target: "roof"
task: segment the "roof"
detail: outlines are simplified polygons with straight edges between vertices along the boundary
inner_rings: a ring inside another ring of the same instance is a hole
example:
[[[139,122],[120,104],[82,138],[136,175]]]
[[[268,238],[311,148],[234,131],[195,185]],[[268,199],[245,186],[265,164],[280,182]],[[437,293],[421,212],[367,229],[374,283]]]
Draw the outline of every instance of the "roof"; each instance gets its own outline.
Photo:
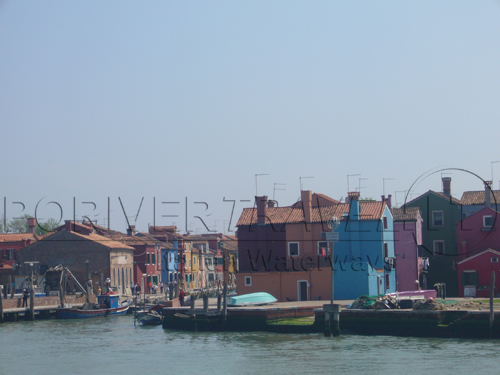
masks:
[[[91,241],[96,242],[109,248],[126,249],[134,250],[135,249],[121,242],[116,241],[107,237],[102,236],[94,233],[86,234],[82,234],[75,232],[71,231],[71,233],[78,236],[82,238],[82,240],[87,240]]]
[[[461,201],[463,205],[485,205],[485,190],[479,191],[467,191],[463,193]],[[493,190],[491,196],[491,203],[494,204],[496,203],[500,205],[500,190]]]
[[[417,221],[420,216],[420,211],[419,207],[406,207],[404,208],[392,208],[391,211],[393,218],[394,221]]]
[[[473,255],[469,257],[458,262],[458,264],[460,264],[468,261],[483,254],[487,252],[490,252],[500,256],[500,252],[492,249],[491,248],[487,248],[489,249],[484,250]]]
[[[442,193],[430,190],[426,192],[404,204],[403,205],[402,207],[404,207],[414,202],[424,196],[429,194],[433,194],[448,201],[450,200],[450,197]],[[461,204],[461,201],[451,196],[452,203]]]
[[[266,210],[266,224],[288,224],[304,222],[304,212],[302,208],[286,207],[268,207]],[[311,222],[326,222],[333,216],[343,219],[343,214],[349,212],[349,203],[340,203],[336,205],[319,207],[311,209]],[[382,216],[386,203],[381,201],[374,202],[359,202],[361,210],[359,220],[379,220]],[[257,224],[257,208],[245,208],[240,217],[236,226],[240,226]]]
[[[312,193],[311,198],[311,205],[312,207],[325,206],[330,206],[335,205],[340,203],[340,202],[324,194],[318,193]],[[302,200],[299,200],[290,207],[298,208],[302,208]]]
[[[31,239],[38,240],[38,236],[32,233],[7,233],[5,234],[0,234],[0,242],[13,242],[26,241]]]

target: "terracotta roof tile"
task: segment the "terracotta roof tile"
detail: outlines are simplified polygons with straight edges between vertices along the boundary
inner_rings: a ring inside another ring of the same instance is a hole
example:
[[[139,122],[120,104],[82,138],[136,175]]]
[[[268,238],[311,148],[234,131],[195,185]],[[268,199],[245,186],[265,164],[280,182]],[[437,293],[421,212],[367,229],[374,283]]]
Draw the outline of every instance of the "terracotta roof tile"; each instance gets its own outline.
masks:
[[[463,205],[485,205],[485,191],[483,190],[481,191],[467,191],[463,193],[461,201]],[[493,194],[491,196],[491,203],[494,204],[496,203],[500,205],[500,190],[492,190]]]
[[[408,207],[404,208],[392,208],[391,211],[394,221],[416,221],[420,215],[420,211],[419,207]]]
[[[266,208],[266,224],[286,224],[299,223],[305,221],[302,208],[284,207],[275,207],[273,208]],[[327,222],[331,217],[336,216],[341,220],[345,220],[343,214],[349,212],[349,203],[341,203],[336,205],[312,208],[311,213],[311,222]],[[359,220],[377,220],[381,218],[385,207],[385,202],[378,201],[374,202],[360,202],[361,211]],[[238,221],[237,226],[252,225],[257,223],[257,208],[245,208],[242,213]]]
[[[114,240],[94,233],[88,234],[82,234],[75,232],[71,231],[71,233],[82,238],[82,240],[86,240],[96,242],[109,248],[128,249],[133,250],[135,249],[123,243]]]
[[[0,234],[0,242],[15,242],[24,241],[32,239],[36,241],[37,239],[38,241],[38,236],[35,235],[31,233],[8,233],[4,234]]]

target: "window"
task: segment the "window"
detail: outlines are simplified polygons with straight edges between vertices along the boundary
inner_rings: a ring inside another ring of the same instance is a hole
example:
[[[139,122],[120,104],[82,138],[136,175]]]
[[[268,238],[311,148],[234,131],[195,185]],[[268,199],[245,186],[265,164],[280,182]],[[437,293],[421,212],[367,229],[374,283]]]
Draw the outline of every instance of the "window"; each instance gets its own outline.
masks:
[[[385,258],[389,258],[388,246],[389,245],[385,242],[383,246],[384,250],[384,256]]]
[[[327,257],[328,255],[328,242],[326,241],[318,241],[318,256],[322,256]]]
[[[191,267],[192,265],[192,261],[193,260],[189,259],[188,267]]]
[[[486,228],[491,228],[493,225],[493,216],[483,216],[483,227]]]
[[[289,254],[290,257],[295,257],[299,256],[299,243],[297,242],[289,242],[288,246]]]
[[[223,258],[219,257],[218,259],[217,257],[217,265],[223,265]]]
[[[462,285],[465,286],[471,286],[475,285],[476,286],[478,285],[478,281],[477,274],[476,270],[467,270],[462,272]]]
[[[498,263],[498,257],[491,257],[491,262],[494,263]]]
[[[155,265],[156,263],[156,253],[152,253],[151,256],[152,254],[152,264]]]
[[[388,228],[388,221],[387,217],[384,216],[383,219],[384,230],[387,230]]]
[[[252,284],[252,280],[251,276],[245,276],[245,286],[251,286]]]
[[[443,226],[444,224],[444,218],[443,211],[432,211],[432,220],[433,226]]]
[[[150,253],[146,253],[146,264],[149,265],[150,263]]]
[[[197,259],[195,255],[193,258],[193,265],[196,266]]]
[[[445,253],[445,244],[443,240],[438,240],[433,242],[433,249],[434,255],[440,255]]]

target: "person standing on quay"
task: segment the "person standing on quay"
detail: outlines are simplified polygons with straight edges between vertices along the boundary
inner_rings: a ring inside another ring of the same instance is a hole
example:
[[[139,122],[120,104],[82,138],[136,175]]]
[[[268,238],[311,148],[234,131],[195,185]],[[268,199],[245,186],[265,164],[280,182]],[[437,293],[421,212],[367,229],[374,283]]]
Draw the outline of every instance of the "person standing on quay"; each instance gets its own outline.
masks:
[[[23,292],[23,302],[22,307],[28,307],[27,301],[29,296],[29,293],[27,289],[24,289]]]
[[[180,306],[184,306],[184,300],[185,294],[183,290],[184,289],[181,289],[179,295]]]

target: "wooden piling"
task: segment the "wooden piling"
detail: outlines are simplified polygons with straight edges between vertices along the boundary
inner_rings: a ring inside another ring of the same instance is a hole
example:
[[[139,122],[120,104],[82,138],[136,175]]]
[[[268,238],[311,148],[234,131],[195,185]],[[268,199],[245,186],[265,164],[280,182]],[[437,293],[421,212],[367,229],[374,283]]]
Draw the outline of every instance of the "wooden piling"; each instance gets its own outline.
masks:
[[[35,320],[34,307],[34,292],[33,283],[31,283],[30,290],[30,303],[29,314],[28,319],[32,321]]]
[[[3,296],[0,296],[0,323],[3,323],[4,321],[3,304]]]
[[[226,320],[227,318],[227,299],[228,291],[227,282],[224,282],[223,297],[223,319]]]
[[[195,307],[195,303],[194,294],[191,294],[190,303],[190,310],[191,314],[194,314]]]
[[[339,304],[325,304],[323,307],[325,315],[325,322],[324,333],[325,337],[335,336],[339,336],[340,332],[339,323],[341,307]]]
[[[207,314],[209,309],[209,303],[208,305],[209,299],[207,294],[204,294],[203,297],[203,308],[204,314]]]
[[[494,300],[495,278],[495,272],[493,271],[491,275],[490,295],[490,333],[491,331],[493,326],[494,320],[494,304],[493,306]]]
[[[220,313],[221,313],[222,300],[222,296],[221,296],[220,292],[218,292],[217,297],[217,312]]]

